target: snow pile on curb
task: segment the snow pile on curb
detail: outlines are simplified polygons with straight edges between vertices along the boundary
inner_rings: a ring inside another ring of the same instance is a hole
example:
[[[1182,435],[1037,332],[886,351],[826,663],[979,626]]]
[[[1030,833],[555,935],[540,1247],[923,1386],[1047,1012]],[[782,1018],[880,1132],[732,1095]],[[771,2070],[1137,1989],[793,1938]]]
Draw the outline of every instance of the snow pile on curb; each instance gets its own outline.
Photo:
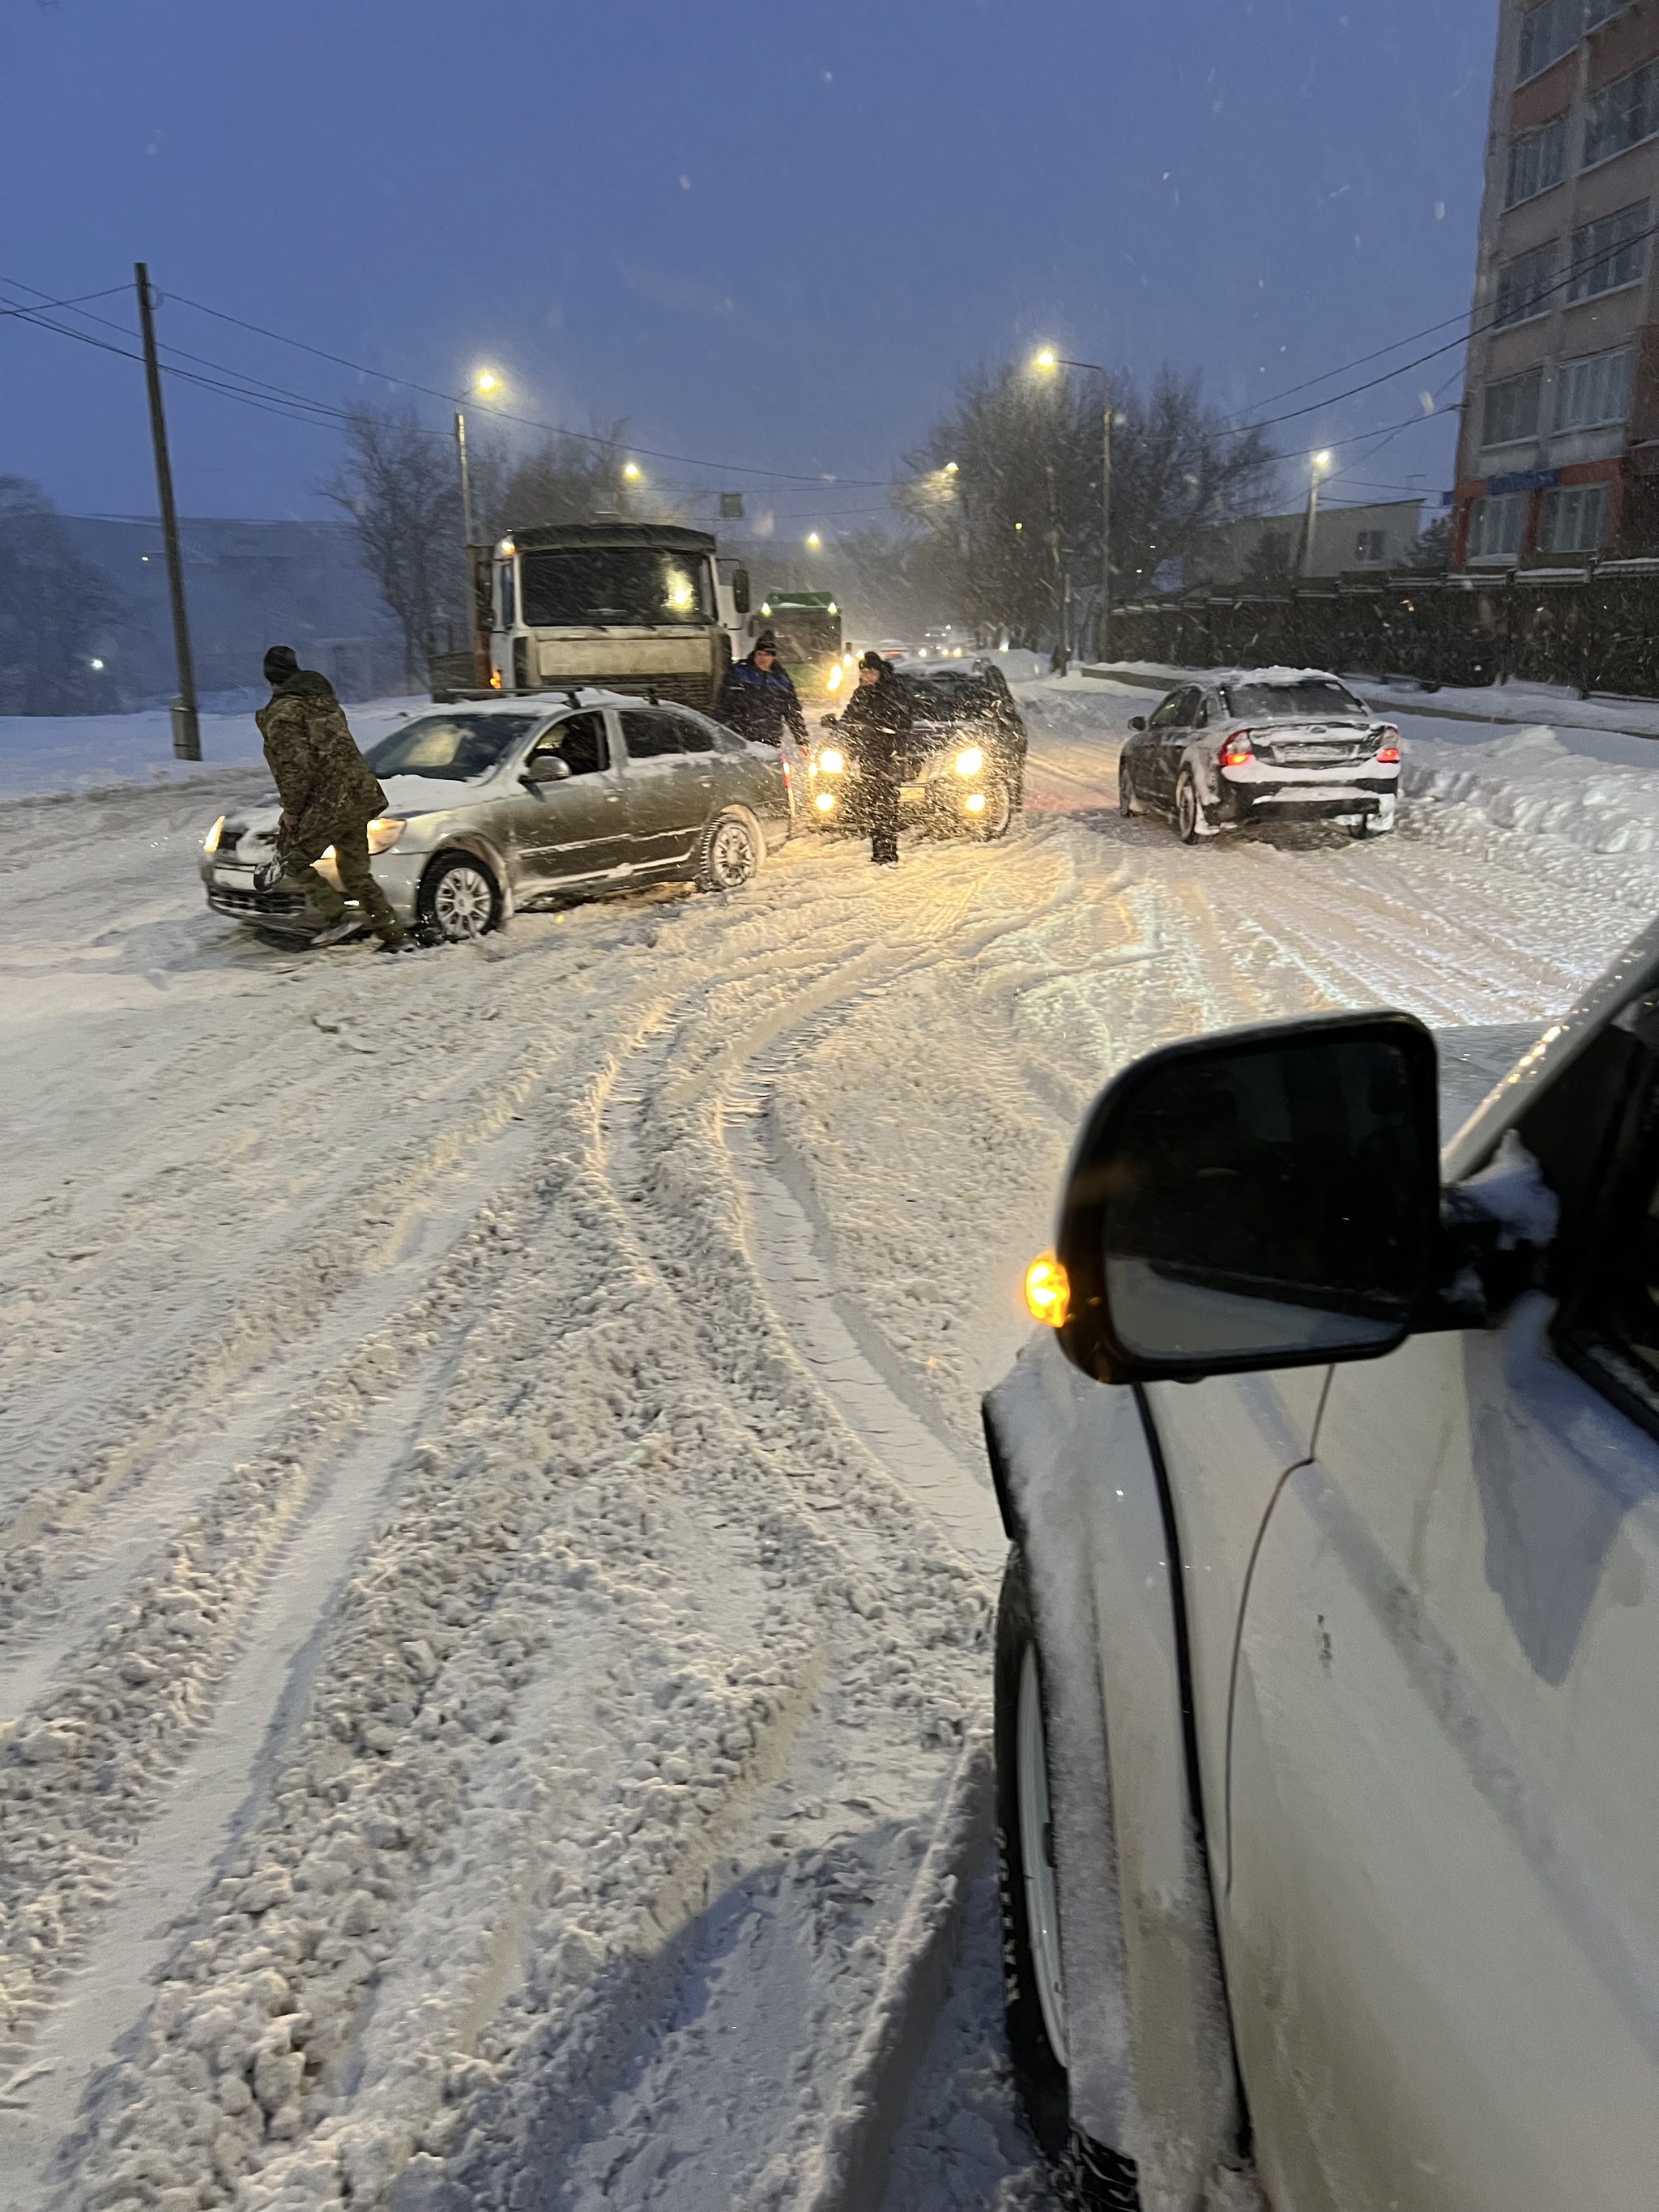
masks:
[[[1477,812],[1496,826],[1528,835],[1547,835],[1603,854],[1646,854],[1659,845],[1659,792],[1652,771],[1659,761],[1650,741],[1607,732],[1573,731],[1569,738],[1544,723],[1479,742],[1445,738],[1436,726],[1401,717],[1411,727],[1402,766],[1402,790],[1412,799],[1459,805]]]

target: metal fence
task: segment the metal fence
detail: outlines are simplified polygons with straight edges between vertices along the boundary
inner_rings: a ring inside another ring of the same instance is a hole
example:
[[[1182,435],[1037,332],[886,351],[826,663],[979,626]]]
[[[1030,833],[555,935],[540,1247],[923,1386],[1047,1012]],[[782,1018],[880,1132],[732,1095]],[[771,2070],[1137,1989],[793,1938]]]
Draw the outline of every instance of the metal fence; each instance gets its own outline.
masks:
[[[1196,590],[1122,605],[1113,615],[1112,659],[1182,667],[1293,665],[1417,680],[1427,686],[1475,686],[1519,679],[1640,696],[1659,696],[1659,558],[1605,561],[1583,568],[1540,568],[1490,574],[1422,572],[1356,574],[1296,585],[1280,595]]]

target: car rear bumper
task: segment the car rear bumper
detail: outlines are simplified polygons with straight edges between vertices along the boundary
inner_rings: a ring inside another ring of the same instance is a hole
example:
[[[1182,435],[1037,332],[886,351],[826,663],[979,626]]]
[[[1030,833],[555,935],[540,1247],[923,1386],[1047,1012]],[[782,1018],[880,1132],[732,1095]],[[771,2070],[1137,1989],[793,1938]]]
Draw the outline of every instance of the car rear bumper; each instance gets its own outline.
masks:
[[[1347,778],[1340,782],[1288,781],[1280,785],[1265,781],[1234,781],[1222,775],[1217,819],[1222,823],[1236,823],[1254,817],[1282,817],[1306,819],[1368,817],[1393,811],[1397,793],[1396,778]]]

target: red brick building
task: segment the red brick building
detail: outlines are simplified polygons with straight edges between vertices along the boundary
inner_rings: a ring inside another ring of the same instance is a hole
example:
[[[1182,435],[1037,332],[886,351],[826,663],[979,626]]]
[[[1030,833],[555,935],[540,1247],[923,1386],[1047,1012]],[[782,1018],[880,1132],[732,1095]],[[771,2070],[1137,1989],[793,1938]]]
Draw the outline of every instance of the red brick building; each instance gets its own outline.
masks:
[[[1601,550],[1650,550],[1659,545],[1659,0],[1502,0],[1454,507],[1453,563],[1474,567],[1511,567],[1534,559],[1577,562]]]

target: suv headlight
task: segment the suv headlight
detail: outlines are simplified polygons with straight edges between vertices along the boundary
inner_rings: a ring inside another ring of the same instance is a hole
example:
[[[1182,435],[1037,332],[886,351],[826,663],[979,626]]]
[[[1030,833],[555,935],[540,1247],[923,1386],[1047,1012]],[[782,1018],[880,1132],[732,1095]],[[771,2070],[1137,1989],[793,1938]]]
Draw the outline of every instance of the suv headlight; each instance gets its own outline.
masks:
[[[226,818],[222,813],[214,823],[204,837],[203,849],[205,854],[211,854],[216,853]]]
[[[985,757],[982,749],[971,745],[957,755],[954,764],[956,774],[963,778],[970,778],[981,771],[984,766]]]
[[[844,756],[840,750],[833,747],[821,749],[817,757],[817,766],[823,772],[828,774],[838,774],[843,772],[845,766]]]

